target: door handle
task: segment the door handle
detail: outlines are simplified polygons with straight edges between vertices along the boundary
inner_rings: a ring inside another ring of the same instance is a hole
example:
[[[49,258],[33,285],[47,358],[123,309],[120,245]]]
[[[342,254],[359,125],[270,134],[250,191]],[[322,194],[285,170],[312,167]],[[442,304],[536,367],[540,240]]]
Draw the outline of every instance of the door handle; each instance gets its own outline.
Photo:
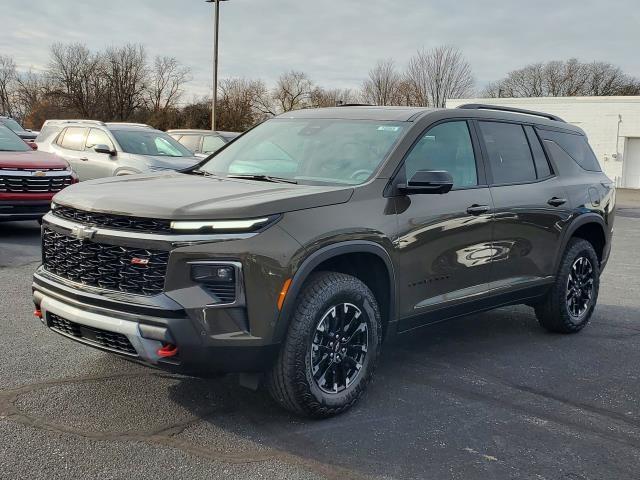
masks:
[[[87,157],[81,157],[80,159],[81,161],[85,161],[85,162],[89,160]]]
[[[471,215],[480,215],[489,212],[490,208],[490,207],[486,205],[481,205],[475,204],[467,208],[467,213]]]
[[[550,205],[556,207],[558,207],[566,203],[567,201],[567,199],[563,198],[554,197],[547,201],[547,203]]]

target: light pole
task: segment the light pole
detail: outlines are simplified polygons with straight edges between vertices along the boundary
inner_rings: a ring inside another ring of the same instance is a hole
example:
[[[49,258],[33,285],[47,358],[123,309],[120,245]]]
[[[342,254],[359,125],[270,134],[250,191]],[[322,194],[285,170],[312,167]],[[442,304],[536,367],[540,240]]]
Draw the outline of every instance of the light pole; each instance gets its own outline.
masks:
[[[218,74],[218,60],[219,26],[219,7],[221,1],[228,1],[226,0],[206,0],[207,3],[215,3],[214,14],[214,48],[213,71],[212,113],[212,130],[216,131],[216,112],[217,96]]]

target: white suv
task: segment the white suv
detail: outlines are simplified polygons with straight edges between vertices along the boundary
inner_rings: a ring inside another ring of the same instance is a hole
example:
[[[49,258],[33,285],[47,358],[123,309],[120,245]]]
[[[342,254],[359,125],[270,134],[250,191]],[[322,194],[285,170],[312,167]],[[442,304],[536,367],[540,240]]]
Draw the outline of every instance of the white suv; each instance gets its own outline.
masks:
[[[86,120],[47,120],[36,140],[39,150],[54,153],[67,160],[81,181],[105,177],[168,170],[179,170],[190,167],[201,161],[193,153],[167,134],[144,124],[124,123],[108,123]]]

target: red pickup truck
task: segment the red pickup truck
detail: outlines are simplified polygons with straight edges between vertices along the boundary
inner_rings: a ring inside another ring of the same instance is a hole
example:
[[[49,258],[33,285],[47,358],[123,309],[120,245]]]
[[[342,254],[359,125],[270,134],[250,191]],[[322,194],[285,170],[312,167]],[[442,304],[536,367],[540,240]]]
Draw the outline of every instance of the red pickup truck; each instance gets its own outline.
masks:
[[[67,186],[77,182],[77,178],[66,161],[50,153],[36,151],[7,127],[0,125],[0,221],[15,220],[39,220],[49,211],[52,198],[55,194]]]

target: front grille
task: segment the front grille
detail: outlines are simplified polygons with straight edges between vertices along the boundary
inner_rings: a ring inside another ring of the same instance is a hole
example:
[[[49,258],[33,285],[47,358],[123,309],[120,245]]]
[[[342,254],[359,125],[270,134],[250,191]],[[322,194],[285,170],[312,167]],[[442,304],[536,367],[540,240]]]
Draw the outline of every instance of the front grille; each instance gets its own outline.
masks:
[[[53,212],[55,216],[87,225],[102,227],[119,230],[132,231],[143,231],[149,233],[166,233],[171,231],[170,220],[135,217],[99,213],[80,210],[69,207],[58,205]]]
[[[46,270],[61,277],[86,285],[110,290],[143,295],[156,295],[163,291],[169,252],[118,246],[77,239],[54,231],[45,227],[43,231],[43,265]],[[133,259],[141,259],[136,264],[132,263]]]
[[[61,333],[113,350],[130,355],[137,355],[137,352],[125,335],[79,324],[49,312],[47,314],[47,323],[49,327]]]
[[[7,173],[0,170],[0,192],[7,193],[55,193],[72,184],[73,181],[71,175],[61,176],[18,176]]]

